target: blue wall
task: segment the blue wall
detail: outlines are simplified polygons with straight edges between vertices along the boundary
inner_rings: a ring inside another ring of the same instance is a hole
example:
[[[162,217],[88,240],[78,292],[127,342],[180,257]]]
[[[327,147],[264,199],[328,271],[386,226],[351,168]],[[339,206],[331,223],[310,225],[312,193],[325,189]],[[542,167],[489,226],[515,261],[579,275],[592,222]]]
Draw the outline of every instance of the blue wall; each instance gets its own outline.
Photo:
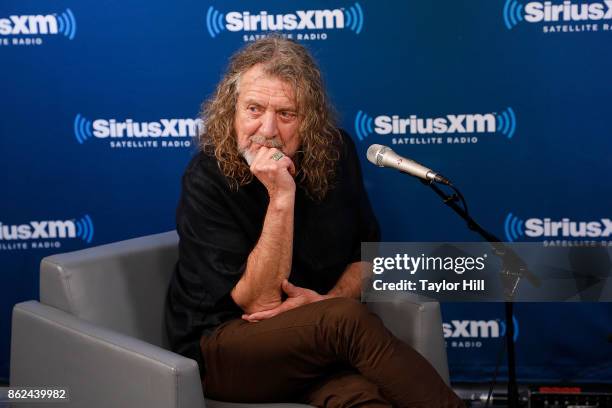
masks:
[[[38,297],[38,264],[43,256],[172,229],[180,176],[195,147],[187,120],[196,118],[200,104],[213,90],[231,53],[263,30],[245,31],[243,12],[289,15],[284,31],[308,46],[319,61],[342,124],[353,136],[362,155],[365,180],[386,241],[478,241],[449,209],[416,180],[365,162],[367,146],[382,143],[449,176],[465,193],[473,215],[490,230],[510,241],[579,240],[586,237],[544,236],[527,228],[527,219],[601,222],[612,209],[610,120],[612,19],[603,3],[572,0],[572,4],[590,7],[589,20],[572,21],[571,9],[556,22],[544,3],[510,0],[373,2],[361,1],[158,2],[107,0],[93,3],[8,0],[0,4],[0,54],[2,81],[0,104],[0,169],[3,198],[0,203],[0,377],[8,377],[11,308],[17,302]],[[516,308],[518,372],[521,381],[610,381],[612,377],[612,346],[606,339],[612,328],[611,304],[519,304]],[[502,305],[446,304],[443,309],[452,380],[485,381],[491,376],[504,329]],[[148,122],[145,137],[104,137],[112,125]],[[394,114],[399,119],[423,119],[421,128],[412,122],[405,133],[389,131]],[[476,321],[489,321],[490,331],[462,331],[456,327],[474,327]],[[438,133],[427,133],[427,119],[434,119]],[[324,9],[333,10],[331,19],[317,18]],[[300,21],[305,27],[292,30],[291,21]],[[611,241],[610,235],[588,238]],[[22,226],[14,237],[12,226]]]

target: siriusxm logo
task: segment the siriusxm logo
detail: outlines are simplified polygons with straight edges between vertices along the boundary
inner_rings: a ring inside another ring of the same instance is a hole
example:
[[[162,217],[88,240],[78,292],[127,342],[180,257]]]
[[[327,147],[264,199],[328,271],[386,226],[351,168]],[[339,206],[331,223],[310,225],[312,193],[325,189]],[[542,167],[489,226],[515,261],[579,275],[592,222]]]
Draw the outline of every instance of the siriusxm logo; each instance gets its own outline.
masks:
[[[70,9],[65,9],[67,10],[59,15],[55,14],[41,15],[12,15],[7,18],[0,18],[0,35],[6,36],[35,35],[55,35],[62,34],[72,40],[75,38],[77,27],[76,20],[73,13]]]
[[[78,113],[75,117],[73,124],[74,135],[77,141],[81,144],[93,137],[101,139],[112,138],[177,138],[194,137],[198,135],[202,127],[202,123],[201,119],[159,119],[158,121],[146,122],[136,122],[131,119],[127,119],[124,121],[119,121],[115,119],[101,119],[89,120]]]
[[[550,1],[540,2],[529,2],[524,5],[515,0],[506,0],[503,10],[503,18],[506,28],[510,30],[521,22],[536,23],[577,22],[581,22],[607,20],[612,19],[612,1],[606,0],[602,2],[578,3],[566,0],[561,3],[554,3]]]
[[[247,11],[231,11],[224,14],[216,10],[213,6],[209,6],[206,16],[206,27],[210,36],[214,38],[224,31],[235,32],[297,31],[302,30],[315,30],[348,29],[358,34],[363,30],[364,14],[359,2],[348,8],[316,10],[296,10],[295,12],[282,14],[265,11],[254,13]]]
[[[512,108],[509,107],[501,113],[469,114],[448,114],[444,116],[432,118],[421,118],[414,114],[404,118],[397,115],[380,115],[373,118],[361,110],[356,113],[354,122],[355,132],[360,142],[373,133],[380,135],[404,135],[408,134],[415,135],[442,134],[495,133],[499,133],[511,139],[516,131],[516,116]]]
[[[445,339],[480,339],[497,338],[505,336],[506,332],[506,325],[504,321],[496,320],[451,320],[450,323],[443,323],[443,331]],[[519,333],[519,327],[517,319],[513,315],[513,324],[514,334],[513,339],[516,343]]]
[[[504,228],[505,235],[508,242],[513,242],[525,237],[536,238],[546,237],[583,238],[606,238],[612,236],[612,221],[608,218],[602,218],[596,221],[573,221],[568,218],[563,218],[557,221],[547,218],[531,218],[523,220],[510,213],[505,217]]]
[[[16,225],[6,225],[0,222],[0,241],[27,240],[65,238],[79,238],[88,243],[92,242],[94,234],[94,227],[92,219],[88,214],[80,219],[43,221],[32,221],[26,224]]]

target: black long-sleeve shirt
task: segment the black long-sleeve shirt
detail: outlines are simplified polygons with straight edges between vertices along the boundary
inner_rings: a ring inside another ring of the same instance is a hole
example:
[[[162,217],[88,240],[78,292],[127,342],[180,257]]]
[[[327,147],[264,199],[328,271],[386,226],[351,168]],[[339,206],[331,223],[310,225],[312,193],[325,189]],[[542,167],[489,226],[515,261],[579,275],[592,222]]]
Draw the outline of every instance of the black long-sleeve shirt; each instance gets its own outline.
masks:
[[[166,307],[166,326],[171,346],[174,351],[194,359],[203,367],[199,343],[201,336],[210,333],[223,322],[240,317],[243,312],[232,300],[230,293],[245,270],[247,259],[259,239],[269,200],[266,188],[256,179],[235,191],[230,190],[227,180],[218,167],[216,158],[200,151],[189,163],[182,180],[182,191],[177,210],[177,231],[180,239],[179,256],[168,292]],[[294,218],[294,239],[292,265],[289,281],[295,285],[311,289],[323,294],[331,290],[349,263],[361,261],[360,242],[379,240],[379,228],[363,185],[361,171],[353,140],[342,130],[342,142],[335,180],[333,187],[321,202],[312,201],[298,184],[296,191]]]

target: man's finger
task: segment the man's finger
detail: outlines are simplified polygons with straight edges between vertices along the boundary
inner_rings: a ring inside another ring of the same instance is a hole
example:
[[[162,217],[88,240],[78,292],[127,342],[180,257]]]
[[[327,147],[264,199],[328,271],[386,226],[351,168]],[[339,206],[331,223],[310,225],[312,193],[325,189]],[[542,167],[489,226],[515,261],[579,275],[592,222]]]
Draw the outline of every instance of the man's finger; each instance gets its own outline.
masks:
[[[257,312],[247,316],[245,319],[246,320],[253,322],[261,320],[270,318],[280,313],[280,312],[276,310],[279,308],[275,308],[270,310],[261,312]]]
[[[295,166],[293,162],[288,156],[284,156],[279,162],[282,163],[286,163],[288,172],[293,176],[295,176],[296,172],[296,170]]]
[[[251,315],[242,315],[241,319],[242,318],[244,320],[252,323],[259,322],[259,320],[258,319],[254,319],[249,316]]]
[[[282,312],[287,307],[284,307],[284,303],[283,303],[278,306],[272,309],[267,310],[253,313],[249,315],[246,315],[249,320],[259,320],[267,318],[272,317]]]
[[[256,151],[255,155],[255,159],[254,157],[253,163],[255,163],[261,160],[262,160],[262,158],[272,154],[270,151],[271,151],[271,149],[264,146],[262,146]]]
[[[282,282],[281,286],[282,290],[290,297],[295,297],[300,295],[304,289],[300,287],[296,286],[292,284],[286,279]]]

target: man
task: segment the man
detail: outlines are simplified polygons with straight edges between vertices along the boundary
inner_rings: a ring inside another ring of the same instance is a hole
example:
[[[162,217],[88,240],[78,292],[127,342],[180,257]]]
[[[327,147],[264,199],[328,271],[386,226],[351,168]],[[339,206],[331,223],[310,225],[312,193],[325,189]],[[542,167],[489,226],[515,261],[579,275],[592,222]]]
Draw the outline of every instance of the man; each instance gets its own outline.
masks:
[[[205,134],[201,136],[201,151],[190,163],[183,178],[183,189],[177,212],[177,230],[180,237],[179,260],[169,289],[166,318],[172,349],[199,362],[206,397],[233,402],[299,402],[322,407],[370,406],[375,407],[456,407],[462,404],[424,358],[398,340],[360,303],[361,277],[360,242],[379,240],[378,226],[363,186],[358,159],[350,137],[336,128],[322,83],[320,71],[304,47],[286,39],[271,37],[252,43],[232,57],[228,71],[204,109]]]

